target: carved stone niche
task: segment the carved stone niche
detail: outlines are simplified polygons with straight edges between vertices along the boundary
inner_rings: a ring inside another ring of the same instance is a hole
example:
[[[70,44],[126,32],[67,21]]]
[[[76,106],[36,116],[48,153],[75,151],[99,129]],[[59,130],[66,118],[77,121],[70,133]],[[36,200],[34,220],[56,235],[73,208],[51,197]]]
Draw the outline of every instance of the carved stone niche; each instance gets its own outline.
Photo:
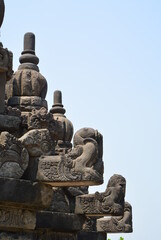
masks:
[[[93,129],[89,128],[84,128],[76,132],[74,139],[74,148],[69,150],[67,154],[63,154],[54,156],[41,156],[38,162],[38,166],[34,166],[38,169],[37,171],[36,180],[44,182],[53,186],[84,186],[97,185],[102,184],[103,180],[103,173],[102,150],[102,135],[97,131]],[[24,146],[28,149],[26,145]]]
[[[124,208],[124,204],[125,190],[126,182],[125,178],[120,175],[113,175],[110,179],[107,186],[106,191],[102,193],[97,192],[94,194],[89,194],[78,196],[76,198],[76,204],[75,213],[80,214],[85,214],[88,216],[106,216],[110,215],[117,216],[123,215]]]
[[[108,219],[106,218],[101,218],[97,220],[97,230],[98,232],[115,233],[129,233],[133,231],[132,228],[132,209],[131,205],[127,202],[125,202],[124,212],[123,216],[116,217],[112,217]]]
[[[28,151],[23,146],[19,140],[15,137],[7,132],[1,132],[0,137],[0,177],[17,178],[17,179],[21,178],[28,165],[29,159]]]

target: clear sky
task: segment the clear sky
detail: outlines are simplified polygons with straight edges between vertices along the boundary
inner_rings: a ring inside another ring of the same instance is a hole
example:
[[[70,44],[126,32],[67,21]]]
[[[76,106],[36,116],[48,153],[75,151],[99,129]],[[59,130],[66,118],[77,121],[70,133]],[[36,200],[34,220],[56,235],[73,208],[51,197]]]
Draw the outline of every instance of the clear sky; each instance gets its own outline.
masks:
[[[50,110],[52,104],[53,92],[58,89],[63,92],[63,102],[67,111],[66,115],[73,123],[75,131],[83,127],[91,127],[97,129],[104,135],[104,161],[105,169],[103,186],[89,188],[91,192],[104,191],[109,178],[115,173],[123,175],[127,181],[126,201],[130,202],[133,207],[133,224],[134,232],[130,234],[113,234],[108,236],[113,240],[118,240],[121,235],[127,240],[160,240],[161,191],[161,110],[161,10],[161,0],[155,0],[44,0],[5,0],[6,6],[5,19],[1,31],[1,40],[4,46],[13,51],[14,57],[14,71],[19,66],[18,60],[23,46],[23,34],[31,30],[36,36],[36,53],[40,60],[40,71],[46,78],[48,82],[48,91],[47,98]]]

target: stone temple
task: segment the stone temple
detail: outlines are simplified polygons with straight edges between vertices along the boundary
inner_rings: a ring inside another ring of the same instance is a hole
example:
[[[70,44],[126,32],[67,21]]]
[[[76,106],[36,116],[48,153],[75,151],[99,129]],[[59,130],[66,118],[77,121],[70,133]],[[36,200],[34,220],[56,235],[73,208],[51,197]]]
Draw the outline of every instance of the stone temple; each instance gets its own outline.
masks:
[[[92,194],[88,194],[88,187],[94,185],[99,185],[103,183],[103,138],[100,132],[91,128],[83,128],[79,130],[73,135],[73,125],[65,116],[65,109],[62,103],[62,93],[58,90],[54,92],[54,99],[52,108],[48,111],[48,105],[45,99],[47,91],[47,81],[41,74],[38,66],[39,60],[35,52],[35,35],[29,32],[24,35],[24,48],[20,57],[20,64],[17,71],[13,73],[12,66],[13,54],[0,43],[0,193],[0,240],[103,240],[107,239],[107,233],[128,233],[132,232],[132,207],[125,199],[126,180],[122,175],[115,174],[111,177],[104,192],[96,192]],[[2,24],[5,10],[4,1],[0,0],[0,27]]]

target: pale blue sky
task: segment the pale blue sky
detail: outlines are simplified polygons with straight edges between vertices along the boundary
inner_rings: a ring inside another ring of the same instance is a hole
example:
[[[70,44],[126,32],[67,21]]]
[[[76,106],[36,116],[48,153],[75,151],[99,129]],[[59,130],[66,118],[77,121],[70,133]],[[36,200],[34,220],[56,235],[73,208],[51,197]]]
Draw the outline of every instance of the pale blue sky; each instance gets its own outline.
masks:
[[[14,52],[14,71],[18,66],[18,59],[22,50],[24,33],[31,31],[36,34],[36,53],[40,60],[40,71],[47,79],[49,88],[47,98],[50,108],[52,104],[53,91],[58,89],[63,92],[63,102],[67,111],[66,115],[73,123],[75,131],[83,127],[92,127],[99,130],[104,135],[104,161],[105,165],[104,184],[98,187],[90,188],[91,193],[97,190],[104,191],[108,180],[115,173],[122,174],[127,180],[126,200],[133,205],[133,223],[134,233],[128,234],[108,235],[113,240],[118,240],[119,236],[124,236],[125,240],[143,240],[160,239],[161,191],[161,114],[161,15],[161,0],[155,0],[96,0],[9,0],[5,0],[6,6],[5,20],[1,30],[1,40],[6,47]]]

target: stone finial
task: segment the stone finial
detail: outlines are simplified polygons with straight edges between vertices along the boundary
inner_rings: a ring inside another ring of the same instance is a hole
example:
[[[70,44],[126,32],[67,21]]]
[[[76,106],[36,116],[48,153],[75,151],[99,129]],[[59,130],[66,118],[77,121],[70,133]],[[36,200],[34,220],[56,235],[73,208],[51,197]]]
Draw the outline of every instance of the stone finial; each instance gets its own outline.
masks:
[[[39,110],[43,107],[47,109],[47,102],[45,99],[47,91],[47,82],[44,76],[42,76],[37,65],[39,63],[39,59],[35,54],[35,36],[33,33],[29,32],[24,35],[24,49],[22,52],[20,59],[20,63],[21,63],[18,69],[12,76],[11,80],[6,86],[6,96],[8,100],[8,105],[12,107],[15,107],[19,109],[24,112],[32,112],[33,109]]]
[[[66,111],[63,106],[62,101],[62,95],[61,91],[58,90],[54,92],[54,103],[51,110],[49,112],[53,114],[53,118],[58,126],[58,130],[56,131],[51,129],[51,134],[53,138],[57,143],[57,147],[58,152],[66,149],[71,148],[71,142],[70,144],[73,134],[73,126],[70,120],[67,119],[65,115],[64,115]]]
[[[0,28],[1,28],[3,21],[4,17],[5,7],[4,0],[0,0]]]
[[[63,108],[62,101],[62,95],[61,91],[57,90],[54,92],[54,98],[53,96],[54,103],[51,110],[49,111],[54,114],[55,113],[65,114],[66,110]]]
[[[28,64],[31,69],[31,65],[33,69],[38,71],[38,69],[37,64],[39,63],[39,59],[35,54],[35,35],[33,33],[29,32],[24,35],[24,51],[23,49],[22,54],[19,60],[22,65],[20,65],[19,69],[26,68],[28,68]]]

